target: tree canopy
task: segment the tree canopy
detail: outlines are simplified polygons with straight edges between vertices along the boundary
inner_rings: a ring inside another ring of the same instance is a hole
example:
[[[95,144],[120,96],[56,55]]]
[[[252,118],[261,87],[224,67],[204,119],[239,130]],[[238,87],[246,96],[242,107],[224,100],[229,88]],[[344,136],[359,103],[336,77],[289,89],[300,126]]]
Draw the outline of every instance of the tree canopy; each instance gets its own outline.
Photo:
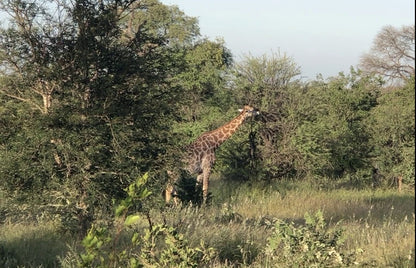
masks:
[[[374,40],[373,45],[370,51],[362,56],[360,64],[362,69],[367,72],[376,74],[388,79],[391,82],[405,82],[410,78],[415,75],[415,25],[410,25],[408,26],[403,26],[400,28],[396,28],[392,26],[385,26],[377,35]]]

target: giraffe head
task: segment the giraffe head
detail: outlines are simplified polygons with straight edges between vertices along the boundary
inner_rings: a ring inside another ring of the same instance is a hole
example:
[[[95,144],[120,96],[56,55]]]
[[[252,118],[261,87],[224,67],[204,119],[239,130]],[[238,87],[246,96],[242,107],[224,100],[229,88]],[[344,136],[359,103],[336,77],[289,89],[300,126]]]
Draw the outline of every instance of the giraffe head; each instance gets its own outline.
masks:
[[[257,115],[261,114],[260,113],[257,109],[247,105],[246,105],[242,108],[244,109],[239,109],[240,114],[241,113],[244,113],[244,119]]]

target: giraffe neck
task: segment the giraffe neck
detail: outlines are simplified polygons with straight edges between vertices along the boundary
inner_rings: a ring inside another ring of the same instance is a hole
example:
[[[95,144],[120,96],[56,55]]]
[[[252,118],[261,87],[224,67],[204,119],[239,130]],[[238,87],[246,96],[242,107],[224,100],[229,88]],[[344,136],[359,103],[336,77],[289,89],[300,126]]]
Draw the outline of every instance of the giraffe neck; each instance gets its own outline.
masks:
[[[245,116],[244,112],[242,112],[235,118],[224,125],[208,133],[206,134],[208,134],[215,137],[215,148],[217,148],[234,134],[238,128],[243,122],[245,118]]]

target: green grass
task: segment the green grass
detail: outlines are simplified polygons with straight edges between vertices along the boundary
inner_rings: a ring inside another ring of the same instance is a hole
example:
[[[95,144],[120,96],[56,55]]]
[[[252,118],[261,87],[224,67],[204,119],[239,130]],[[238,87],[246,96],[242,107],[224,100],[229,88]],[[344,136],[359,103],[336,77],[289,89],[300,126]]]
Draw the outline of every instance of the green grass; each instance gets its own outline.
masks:
[[[399,192],[395,189],[363,190],[340,188],[335,184],[324,187],[320,183],[282,181],[272,185],[242,183],[238,184],[224,181],[215,180],[211,183],[212,205],[205,208],[187,207],[172,207],[163,212],[151,211],[150,215],[153,222],[164,222],[176,228],[189,242],[191,246],[198,246],[202,240],[206,246],[215,248],[218,253],[218,258],[212,261],[212,267],[266,267],[264,251],[268,238],[272,234],[274,222],[278,219],[300,225],[304,224],[304,213],[314,213],[319,210],[323,211],[324,216],[329,228],[343,228],[345,236],[343,250],[352,252],[359,249],[361,253],[357,257],[358,267],[414,267],[415,253],[415,189],[409,188]],[[77,254],[76,250],[80,244],[80,238],[61,235],[57,226],[52,223],[32,224],[25,222],[5,222],[0,229],[0,267],[72,267],[75,262],[70,259]],[[138,229],[145,228],[145,218],[143,223]]]
[[[0,229],[0,267],[59,267],[58,258],[64,256],[68,248],[66,243],[73,243],[69,237],[61,236],[54,224],[49,222],[41,224],[20,223],[16,224],[10,223],[3,224]]]

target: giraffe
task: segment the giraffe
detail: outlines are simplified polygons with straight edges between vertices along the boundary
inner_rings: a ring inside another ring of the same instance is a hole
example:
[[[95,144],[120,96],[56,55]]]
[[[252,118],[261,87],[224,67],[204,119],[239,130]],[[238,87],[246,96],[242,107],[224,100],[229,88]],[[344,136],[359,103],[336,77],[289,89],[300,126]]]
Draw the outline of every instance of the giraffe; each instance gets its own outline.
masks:
[[[259,110],[247,105],[240,109],[239,108],[240,114],[232,120],[220,127],[216,129],[202,134],[193,142],[186,147],[186,153],[182,161],[184,165],[184,169],[191,174],[197,174],[197,184],[202,185],[203,197],[203,203],[205,203],[208,195],[209,176],[210,176],[212,168],[215,162],[215,151],[220,145],[232,136],[243,122],[248,118],[259,114]],[[173,184],[177,178],[171,180],[166,189],[165,194],[166,202],[169,202],[175,192]]]

